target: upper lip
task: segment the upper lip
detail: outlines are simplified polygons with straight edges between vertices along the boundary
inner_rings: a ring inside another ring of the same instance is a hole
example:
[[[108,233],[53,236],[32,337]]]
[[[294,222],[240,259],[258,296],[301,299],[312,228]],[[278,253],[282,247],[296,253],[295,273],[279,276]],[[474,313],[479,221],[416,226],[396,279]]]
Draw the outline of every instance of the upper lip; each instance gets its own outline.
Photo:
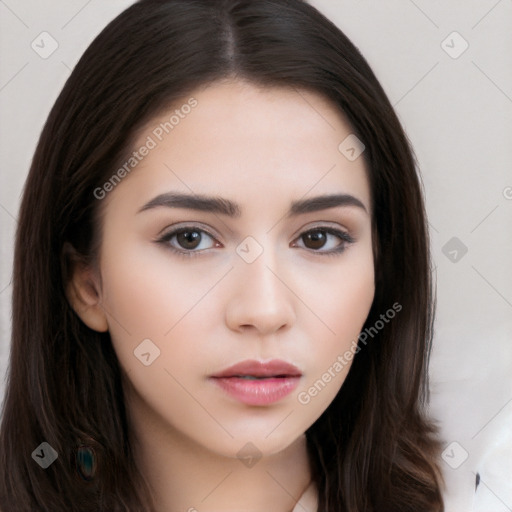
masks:
[[[300,371],[296,366],[278,359],[266,362],[262,362],[255,360],[247,360],[236,364],[212,376],[213,377],[256,376],[257,377],[298,376],[302,375]]]

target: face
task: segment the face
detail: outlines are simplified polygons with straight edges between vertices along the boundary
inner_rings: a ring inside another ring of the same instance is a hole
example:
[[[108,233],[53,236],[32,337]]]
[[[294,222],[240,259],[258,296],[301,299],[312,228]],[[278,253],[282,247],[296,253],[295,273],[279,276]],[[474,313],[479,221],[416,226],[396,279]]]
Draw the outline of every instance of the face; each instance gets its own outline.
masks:
[[[348,160],[338,147],[352,131],[334,106],[318,94],[286,88],[261,89],[245,82],[220,82],[192,93],[182,101],[192,108],[176,106],[153,119],[138,135],[136,165],[116,182],[102,200],[102,238],[98,264],[101,276],[100,301],[117,356],[126,377],[125,390],[132,418],[172,436],[185,438],[219,454],[234,457],[250,441],[263,455],[282,451],[307,430],[329,405],[341,387],[349,369],[357,340],[374,298],[374,270],[371,231],[370,189],[362,157]],[[333,196],[329,199],[314,201],[317,196]],[[250,361],[241,367],[229,370],[231,366]]]

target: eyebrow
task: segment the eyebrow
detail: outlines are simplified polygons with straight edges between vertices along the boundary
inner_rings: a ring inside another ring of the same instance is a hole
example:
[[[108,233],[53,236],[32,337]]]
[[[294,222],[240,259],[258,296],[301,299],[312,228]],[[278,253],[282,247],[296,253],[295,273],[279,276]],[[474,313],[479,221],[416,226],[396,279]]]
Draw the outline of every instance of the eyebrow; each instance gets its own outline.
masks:
[[[230,200],[221,197],[193,194],[193,195],[174,192],[167,192],[159,195],[152,199],[139,209],[138,213],[159,207],[178,208],[182,208],[208,212],[225,215],[233,218],[237,218],[241,216],[242,212],[240,205]],[[362,202],[354,196],[349,194],[333,194],[329,195],[324,195],[293,201],[286,216],[289,217],[336,207],[358,207],[368,213],[366,208]]]

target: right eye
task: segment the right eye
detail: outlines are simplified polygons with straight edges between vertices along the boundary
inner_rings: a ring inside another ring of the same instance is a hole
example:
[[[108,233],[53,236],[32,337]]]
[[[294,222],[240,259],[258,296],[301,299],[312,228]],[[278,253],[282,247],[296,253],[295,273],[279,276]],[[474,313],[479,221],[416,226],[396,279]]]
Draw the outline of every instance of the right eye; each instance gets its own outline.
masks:
[[[219,246],[220,243],[209,233],[203,229],[192,225],[190,226],[183,226],[172,230],[166,233],[157,240],[157,242],[170,247],[172,251],[186,257],[195,256],[207,249]],[[206,247],[201,247],[206,238],[214,241],[214,244]]]

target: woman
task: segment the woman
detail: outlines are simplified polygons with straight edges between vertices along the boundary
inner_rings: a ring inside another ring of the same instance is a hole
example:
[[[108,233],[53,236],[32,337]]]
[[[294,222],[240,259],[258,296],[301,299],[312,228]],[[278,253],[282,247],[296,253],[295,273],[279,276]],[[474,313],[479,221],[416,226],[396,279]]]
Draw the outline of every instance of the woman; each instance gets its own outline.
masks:
[[[141,0],[120,15],[93,41],[70,76],[46,123],[29,172],[20,213],[15,252],[12,349],[0,435],[0,509],[22,511],[307,510],[330,511],[443,511],[436,431],[423,411],[428,392],[426,379],[434,309],[423,198],[410,147],[390,103],[364,58],[346,37],[316,10],[300,0]]]

